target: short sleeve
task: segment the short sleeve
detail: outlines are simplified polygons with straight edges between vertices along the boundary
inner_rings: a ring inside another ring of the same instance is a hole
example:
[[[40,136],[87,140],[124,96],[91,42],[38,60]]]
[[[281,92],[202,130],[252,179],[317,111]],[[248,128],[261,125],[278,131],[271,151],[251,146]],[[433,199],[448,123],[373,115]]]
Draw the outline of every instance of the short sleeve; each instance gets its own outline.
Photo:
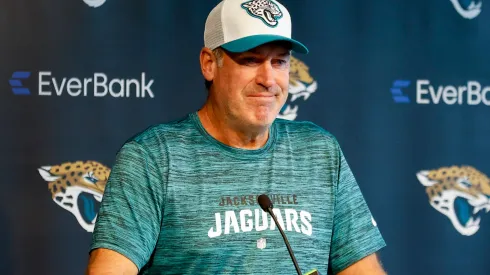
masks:
[[[125,256],[133,262],[140,270],[148,261],[155,247],[160,231],[164,205],[164,184],[162,174],[154,159],[144,147],[135,141],[129,141],[123,145],[116,156],[116,160],[106,185],[94,229],[91,250],[98,248],[105,248],[113,250]]]
[[[330,256],[330,263],[332,270],[335,274],[343,270],[354,263],[386,246],[385,242],[375,222],[351,170],[339,146],[339,174],[336,192],[336,197],[334,209],[334,218],[333,235]]]

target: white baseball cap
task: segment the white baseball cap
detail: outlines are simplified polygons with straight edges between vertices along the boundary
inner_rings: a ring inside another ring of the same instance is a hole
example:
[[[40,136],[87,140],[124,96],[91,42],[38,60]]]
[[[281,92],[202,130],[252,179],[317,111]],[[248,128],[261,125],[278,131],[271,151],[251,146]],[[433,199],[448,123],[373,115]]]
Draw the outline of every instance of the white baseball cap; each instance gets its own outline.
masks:
[[[291,38],[292,27],[290,14],[284,6],[275,0],[222,0],[210,13],[206,21],[204,35],[204,46],[213,50],[219,46],[230,52],[243,52],[269,42],[278,41],[287,41],[291,42],[293,51],[307,54],[308,50],[305,45]]]

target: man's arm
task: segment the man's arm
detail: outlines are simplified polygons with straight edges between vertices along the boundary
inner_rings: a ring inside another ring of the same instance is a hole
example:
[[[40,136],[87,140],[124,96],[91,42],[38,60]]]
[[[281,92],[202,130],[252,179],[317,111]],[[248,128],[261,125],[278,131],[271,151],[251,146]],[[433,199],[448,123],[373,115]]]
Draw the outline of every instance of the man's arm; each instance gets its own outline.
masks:
[[[154,250],[161,228],[164,204],[165,185],[160,179],[165,177],[161,175],[161,171],[153,156],[149,152],[146,147],[133,140],[124,144],[117,154],[116,160],[106,185],[92,236],[92,243],[89,248],[90,254],[89,266],[87,270],[87,274],[135,274],[148,263]]]
[[[362,274],[374,274],[372,275],[384,274],[375,254],[378,251],[386,245],[377,226],[362,194],[359,186],[337,142],[339,157],[339,173],[338,180],[335,192],[336,197],[334,207],[334,221],[330,254],[330,263],[332,273],[345,275]]]
[[[110,275],[114,274],[123,275],[135,275],[139,272],[135,264],[123,255],[112,250],[101,248],[93,250],[90,254],[89,262],[85,275]]]
[[[340,272],[339,271],[338,275],[385,275],[388,274],[384,271],[382,266],[378,259],[376,253],[375,253],[361,259]]]

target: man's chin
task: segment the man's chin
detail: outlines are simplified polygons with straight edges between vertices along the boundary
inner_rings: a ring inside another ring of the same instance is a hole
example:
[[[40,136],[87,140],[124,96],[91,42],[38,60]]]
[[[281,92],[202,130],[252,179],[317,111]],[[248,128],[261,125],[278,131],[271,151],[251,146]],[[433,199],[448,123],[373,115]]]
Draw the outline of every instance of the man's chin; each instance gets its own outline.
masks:
[[[276,117],[255,117],[257,118],[251,120],[247,122],[246,130],[249,131],[253,132],[257,134],[263,133],[268,131],[268,130],[274,121]]]
[[[269,110],[266,111],[260,110],[254,114],[253,118],[254,124],[256,124],[258,126],[267,127],[271,125],[277,116],[278,114],[278,112],[272,112]]]

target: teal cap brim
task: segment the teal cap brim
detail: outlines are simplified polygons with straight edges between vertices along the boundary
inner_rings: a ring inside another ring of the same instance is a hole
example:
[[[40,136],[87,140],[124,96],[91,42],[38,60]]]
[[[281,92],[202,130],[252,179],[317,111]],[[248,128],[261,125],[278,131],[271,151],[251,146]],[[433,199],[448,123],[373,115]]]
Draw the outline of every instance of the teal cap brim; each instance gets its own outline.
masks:
[[[307,54],[309,51],[306,46],[298,41],[283,36],[275,35],[254,35],[252,36],[244,37],[221,45],[221,47],[230,52],[234,52],[236,53],[240,52],[244,52],[259,46],[270,42],[279,41],[289,41],[292,45],[292,51],[300,53]]]

